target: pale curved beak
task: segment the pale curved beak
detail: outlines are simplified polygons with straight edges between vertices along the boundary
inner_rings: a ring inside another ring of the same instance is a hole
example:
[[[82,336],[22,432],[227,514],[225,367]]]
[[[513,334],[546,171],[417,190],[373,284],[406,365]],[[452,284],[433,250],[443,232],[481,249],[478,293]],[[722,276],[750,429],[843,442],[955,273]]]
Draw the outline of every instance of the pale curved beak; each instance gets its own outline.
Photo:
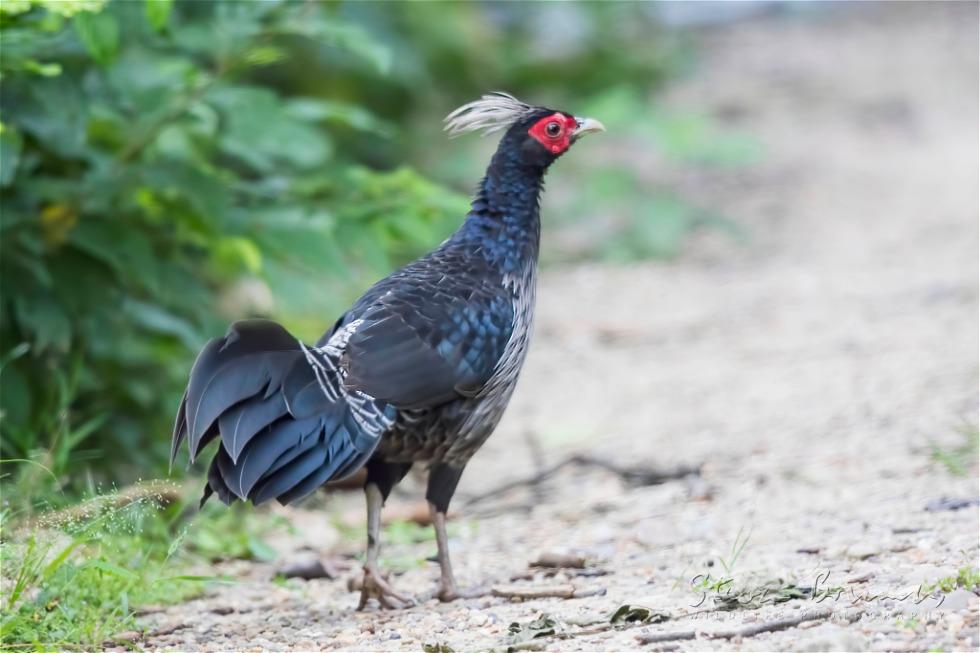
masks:
[[[576,117],[577,127],[572,134],[572,138],[576,139],[588,133],[601,132],[605,132],[606,130],[604,126],[600,121],[590,118],[584,118]]]

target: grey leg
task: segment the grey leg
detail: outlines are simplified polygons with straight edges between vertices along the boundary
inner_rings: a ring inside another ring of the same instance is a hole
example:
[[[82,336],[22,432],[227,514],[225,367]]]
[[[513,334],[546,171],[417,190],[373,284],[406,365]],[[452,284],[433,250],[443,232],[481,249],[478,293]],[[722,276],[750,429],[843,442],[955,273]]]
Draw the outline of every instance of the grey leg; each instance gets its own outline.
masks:
[[[447,602],[460,598],[474,598],[488,594],[487,588],[472,588],[465,590],[460,590],[454,576],[451,563],[446,528],[446,513],[439,510],[431,501],[429,505],[431,520],[435,531],[438,550],[438,560],[440,567],[440,582],[437,597],[440,601]]]
[[[438,560],[440,567],[440,582],[438,596],[440,600],[451,600],[457,596],[458,588],[452,569],[445,523],[446,519],[445,513],[437,511],[436,505],[429,503],[431,520],[435,531],[438,550]]]
[[[384,500],[378,487],[374,483],[366,485],[365,490],[367,509],[367,565],[372,567],[376,566],[378,556],[380,548],[380,524],[381,510],[383,506]]]
[[[376,598],[382,607],[396,609],[408,607],[415,603],[412,599],[396,591],[382,576],[378,568],[378,558],[380,547],[380,519],[384,498],[378,486],[373,483],[368,483],[365,487],[365,491],[367,503],[367,537],[368,543],[364,568],[364,573],[358,610],[364,609],[369,598]]]

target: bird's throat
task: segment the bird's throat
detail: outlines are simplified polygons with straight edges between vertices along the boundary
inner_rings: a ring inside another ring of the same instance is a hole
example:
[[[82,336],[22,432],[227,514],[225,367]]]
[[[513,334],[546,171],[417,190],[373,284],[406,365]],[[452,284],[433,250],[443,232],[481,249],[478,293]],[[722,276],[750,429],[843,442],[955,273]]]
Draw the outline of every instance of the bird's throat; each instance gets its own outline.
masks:
[[[455,236],[477,246],[479,252],[507,272],[513,272],[537,261],[540,235],[539,202],[542,189],[544,171],[538,168],[523,166],[505,152],[497,151],[478,188],[466,220]]]

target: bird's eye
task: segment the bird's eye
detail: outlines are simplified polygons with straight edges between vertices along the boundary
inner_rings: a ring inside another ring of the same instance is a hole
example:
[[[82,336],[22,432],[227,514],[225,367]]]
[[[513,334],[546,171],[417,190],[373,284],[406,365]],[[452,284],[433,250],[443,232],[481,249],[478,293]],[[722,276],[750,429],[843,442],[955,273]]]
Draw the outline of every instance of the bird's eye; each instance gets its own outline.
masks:
[[[561,132],[561,126],[556,122],[550,122],[546,127],[546,132],[548,136],[554,138],[558,136]]]

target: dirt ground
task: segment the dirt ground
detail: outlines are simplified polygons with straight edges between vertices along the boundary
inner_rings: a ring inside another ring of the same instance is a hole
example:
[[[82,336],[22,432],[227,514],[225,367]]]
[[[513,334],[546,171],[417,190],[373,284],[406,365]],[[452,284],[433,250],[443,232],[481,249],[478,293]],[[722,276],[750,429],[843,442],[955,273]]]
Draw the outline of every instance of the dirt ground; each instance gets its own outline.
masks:
[[[766,155],[760,164],[738,169],[668,168],[650,152],[649,174],[735,221],[747,238],[739,244],[717,233],[700,236],[677,262],[550,269],[541,278],[535,342],[513,404],[500,429],[471,463],[457,495],[451,545],[460,583],[605,590],[600,597],[517,601],[495,597],[444,604],[432,601],[402,612],[354,611],[358,596],[347,589],[363,539],[363,499],[358,493],[337,495],[327,511],[284,511],[298,531],[277,541],[283,560],[270,564],[227,563],[220,571],[241,577],[196,600],[144,615],[149,650],[414,650],[441,643],[456,651],[518,650],[978,650],[978,597],[965,589],[920,601],[918,587],[978,563],[978,508],[925,510],[940,498],[978,499],[976,452],[967,454],[967,474],[954,475],[930,453],[959,447],[978,419],[978,5],[889,3],[803,16],[765,17],[703,30],[701,65],[656,100],[679,108],[696,107],[761,140]],[[701,466],[701,474],[652,486],[631,487],[606,470],[567,468],[536,489],[523,487],[466,508],[467,499],[581,450],[623,465]],[[434,553],[434,543],[391,534],[382,551],[397,586],[418,593],[432,588],[438,566],[418,561]],[[336,579],[271,581],[275,568],[303,555],[318,555],[342,570]],[[519,579],[542,551],[575,551],[587,557],[587,569]],[[831,615],[780,631],[712,640],[709,633],[827,609]],[[610,613],[623,604],[645,605],[669,620],[606,628]],[[554,618],[559,634],[523,643],[507,627],[543,616]],[[419,499],[411,482],[389,501],[388,511],[401,514]],[[637,636],[695,631],[697,637],[641,646]],[[356,527],[354,539],[332,527],[330,514]],[[697,589],[707,573],[715,589]]]

